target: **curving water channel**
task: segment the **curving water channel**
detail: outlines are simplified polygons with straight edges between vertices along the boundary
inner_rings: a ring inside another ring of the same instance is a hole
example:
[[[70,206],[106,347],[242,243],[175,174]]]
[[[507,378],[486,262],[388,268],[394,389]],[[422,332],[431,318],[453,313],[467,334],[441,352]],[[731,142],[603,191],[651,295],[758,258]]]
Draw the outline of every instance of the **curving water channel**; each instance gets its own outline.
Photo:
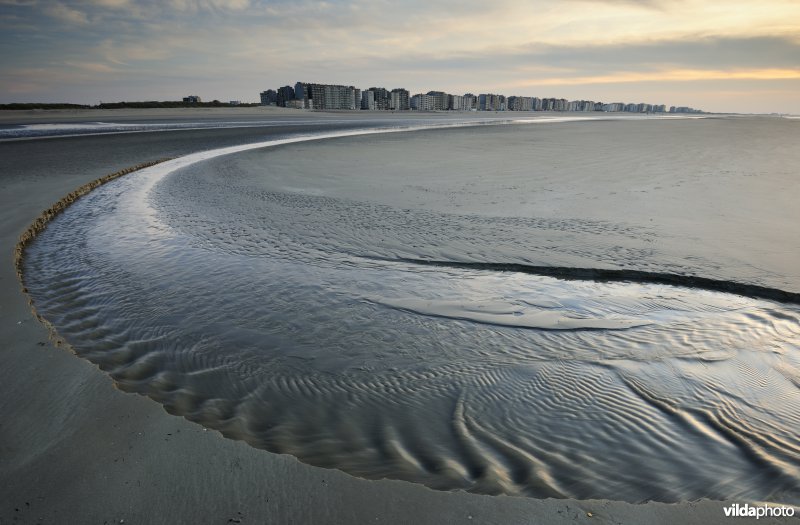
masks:
[[[510,495],[673,501],[710,497],[800,502],[800,308],[792,273],[781,273],[781,259],[769,263],[735,249],[737,217],[687,201],[699,183],[677,165],[666,180],[658,167],[636,157],[637,172],[624,164],[626,152],[605,152],[618,160],[553,155],[547,145],[558,138],[597,143],[597,132],[627,134],[626,123],[575,123],[556,127],[498,126],[377,135],[367,131],[319,142],[280,141],[189,155],[124,177],[95,190],[53,221],[26,253],[25,282],[37,308],[80,355],[100,365],[124,390],[149,395],[173,412],[261,448],[362,477],[404,479],[437,488]],[[637,188],[663,186],[681,179],[690,187],[656,191],[657,199],[620,209]],[[681,122],[647,128],[681,142]],[[708,221],[690,231],[682,220],[704,212]],[[671,215],[655,208],[679,202],[688,207]],[[654,223],[643,218],[652,211],[665,219]]]

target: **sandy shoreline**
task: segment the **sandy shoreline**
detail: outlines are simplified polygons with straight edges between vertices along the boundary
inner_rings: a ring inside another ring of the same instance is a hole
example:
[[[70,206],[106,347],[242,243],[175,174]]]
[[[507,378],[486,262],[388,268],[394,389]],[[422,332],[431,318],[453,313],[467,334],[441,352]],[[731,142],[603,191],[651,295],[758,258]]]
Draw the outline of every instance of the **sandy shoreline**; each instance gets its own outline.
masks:
[[[142,109],[100,109],[8,110],[0,111],[0,124],[24,124],[38,122],[45,122],[50,123],[80,120],[103,119],[123,120],[136,119],[159,119],[163,118],[178,119],[194,119],[252,117],[261,117],[274,118],[278,116],[288,116],[294,118],[298,116],[311,114],[311,112],[273,107],[244,107],[240,108],[164,108]]]
[[[197,137],[217,142],[215,131],[172,133],[169,140],[151,142],[129,149],[129,142],[147,140],[118,137],[74,138],[0,145],[2,201],[0,240],[7,259],[0,269],[3,353],[0,446],[0,523],[56,522],[61,523],[281,523],[529,523],[536,520],[547,523],[713,523],[727,521],[722,508],[726,503],[705,501],[672,505],[655,503],[641,505],[604,501],[544,500],[437,492],[415,484],[392,481],[364,481],[339,472],[306,466],[289,456],[270,454],[230,440],[179,417],[169,415],[154,401],[115,390],[111,380],[93,365],[49,344],[47,332],[31,315],[15,274],[11,258],[18,237],[42,210],[82,184],[137,163],[205,148]],[[46,169],[46,152],[56,142],[71,153],[57,174]],[[223,139],[235,144],[249,133],[243,130],[236,134],[227,133]],[[760,519],[758,523],[789,521]]]
[[[400,112],[378,111],[333,111],[329,112],[283,108],[271,106],[259,106],[255,107],[118,109],[68,109],[46,110],[0,110],[0,125],[20,125],[44,123],[61,123],[98,121],[105,122],[156,122],[166,120],[179,121],[222,120],[244,121],[253,120],[333,120],[344,119],[348,120],[417,119],[446,119],[459,118],[482,119],[545,118],[560,117],[603,118],[611,115],[635,118],[644,116],[630,113],[609,113],[599,112],[593,113],[548,111],[540,112],[522,112],[506,111],[498,112],[452,111],[430,112],[406,111]],[[671,114],[655,114],[649,116],[661,116],[681,118],[686,116]]]
[[[348,119],[419,118],[421,113],[409,111],[395,114],[384,111],[356,111],[320,112],[264,106],[254,107],[224,108],[169,108],[135,109],[21,110],[8,110],[0,111],[0,125],[50,123],[63,123],[87,121],[126,122],[146,121],[157,122],[162,120],[183,121],[233,120],[238,121],[279,119],[280,120],[325,120]],[[425,118],[452,117],[452,113],[424,113]],[[488,116],[494,113],[468,113],[456,112],[461,116]]]

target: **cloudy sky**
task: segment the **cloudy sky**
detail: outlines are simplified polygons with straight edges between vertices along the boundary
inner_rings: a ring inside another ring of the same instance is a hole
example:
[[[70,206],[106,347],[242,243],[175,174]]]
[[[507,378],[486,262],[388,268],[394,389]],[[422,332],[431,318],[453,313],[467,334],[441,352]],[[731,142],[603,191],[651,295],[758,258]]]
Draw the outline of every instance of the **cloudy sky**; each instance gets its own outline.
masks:
[[[301,81],[409,89],[412,93],[432,90],[597,100],[687,105],[713,111],[800,113],[800,0],[621,0],[441,1],[331,0],[326,2],[269,0],[71,0],[0,0],[0,103],[33,101],[91,103],[131,100],[174,100],[193,93],[205,99],[257,101],[259,91]]]

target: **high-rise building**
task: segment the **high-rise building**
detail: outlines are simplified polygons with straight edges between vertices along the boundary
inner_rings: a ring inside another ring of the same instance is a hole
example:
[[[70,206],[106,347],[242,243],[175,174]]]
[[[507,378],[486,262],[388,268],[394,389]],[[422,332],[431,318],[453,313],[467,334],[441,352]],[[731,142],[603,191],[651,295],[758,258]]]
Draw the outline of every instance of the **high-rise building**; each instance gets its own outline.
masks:
[[[703,111],[689,107],[679,107],[671,106],[669,112],[670,113],[703,113]]]
[[[512,97],[508,97],[507,104],[507,110],[512,111],[533,111],[533,99],[529,97],[510,96]]]
[[[439,111],[448,109],[448,94],[440,91],[429,91],[426,95],[432,98],[433,110],[437,110]]]
[[[493,94],[482,94],[478,96],[478,110],[485,111],[500,111],[505,109],[505,97]]]
[[[307,88],[308,84],[301,82],[297,82],[294,87],[295,95],[295,99],[302,101],[302,108],[308,108],[309,93]]]
[[[325,93],[324,86],[319,84],[309,84],[304,85],[307,92],[308,102],[307,108],[318,110],[325,109]]]
[[[436,108],[436,98],[429,94],[417,94],[412,97],[411,102],[411,109],[415,109],[421,111],[434,111]]]
[[[304,102],[303,107],[310,109],[321,110],[327,110],[356,109],[360,107],[361,96],[360,91],[352,86],[332,85],[298,82],[295,89],[296,92],[301,92]]]
[[[374,92],[370,90],[366,90],[362,92],[361,105],[361,109],[366,110],[375,110],[375,105]]]
[[[464,96],[458,95],[448,95],[448,104],[447,108],[450,110],[459,111],[464,111]]]
[[[390,93],[387,89],[383,88],[375,87],[370,87],[368,90],[373,92],[376,110],[388,110],[390,107],[390,99],[391,101]]]
[[[468,111],[472,111],[477,109],[477,100],[476,96],[470,93],[466,93],[468,94],[463,95],[463,109]]]
[[[288,102],[295,99],[295,91],[293,87],[287,85],[282,87],[277,90],[276,99],[276,105],[282,107],[286,107]]]
[[[393,110],[404,111],[410,109],[409,91],[403,88],[396,88],[391,91],[390,95],[390,99],[389,108]]]
[[[260,97],[261,105],[276,105],[277,101],[277,91],[270,89],[267,90],[260,93]]]
[[[568,100],[563,99],[515,96],[507,97],[495,94],[483,94],[476,96],[470,93],[463,95],[451,95],[441,91],[431,91],[410,96],[408,89],[396,88],[389,91],[385,88],[373,87],[363,91],[352,86],[319,84],[298,82],[293,86],[284,86],[276,90],[269,89],[260,93],[261,104],[324,110],[368,109],[373,110],[404,110],[441,111],[445,110],[466,111],[550,111],[593,112],[597,111],[643,113],[701,113],[703,111],[688,107],[679,107],[654,104],[640,103],[606,103],[588,100]],[[198,96],[184,97],[184,102],[201,102]]]
[[[325,103],[324,108],[317,108],[320,109],[355,109],[355,89],[353,86],[331,85],[324,85]]]

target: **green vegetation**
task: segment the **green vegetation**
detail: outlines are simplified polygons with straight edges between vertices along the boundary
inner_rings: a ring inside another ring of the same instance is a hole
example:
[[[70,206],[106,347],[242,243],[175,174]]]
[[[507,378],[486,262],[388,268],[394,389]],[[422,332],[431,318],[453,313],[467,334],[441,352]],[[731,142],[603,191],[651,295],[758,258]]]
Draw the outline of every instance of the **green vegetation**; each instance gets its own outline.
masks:
[[[102,103],[94,107],[100,109],[138,108],[180,108],[203,107],[216,107],[257,106],[260,104],[252,103],[233,104],[220,102],[218,99],[210,102],[194,102],[172,101],[155,101],[133,102]]]
[[[210,102],[157,101],[126,102],[102,103],[95,105],[85,105],[62,103],[22,103],[0,104],[0,110],[25,110],[48,109],[125,109],[130,108],[137,109],[160,108],[182,108],[205,107],[252,107],[261,105],[257,103],[247,103],[233,104],[220,102],[218,99]]]
[[[8,104],[0,104],[0,110],[21,110],[44,109],[90,109],[92,106],[66,103],[12,103]]]

